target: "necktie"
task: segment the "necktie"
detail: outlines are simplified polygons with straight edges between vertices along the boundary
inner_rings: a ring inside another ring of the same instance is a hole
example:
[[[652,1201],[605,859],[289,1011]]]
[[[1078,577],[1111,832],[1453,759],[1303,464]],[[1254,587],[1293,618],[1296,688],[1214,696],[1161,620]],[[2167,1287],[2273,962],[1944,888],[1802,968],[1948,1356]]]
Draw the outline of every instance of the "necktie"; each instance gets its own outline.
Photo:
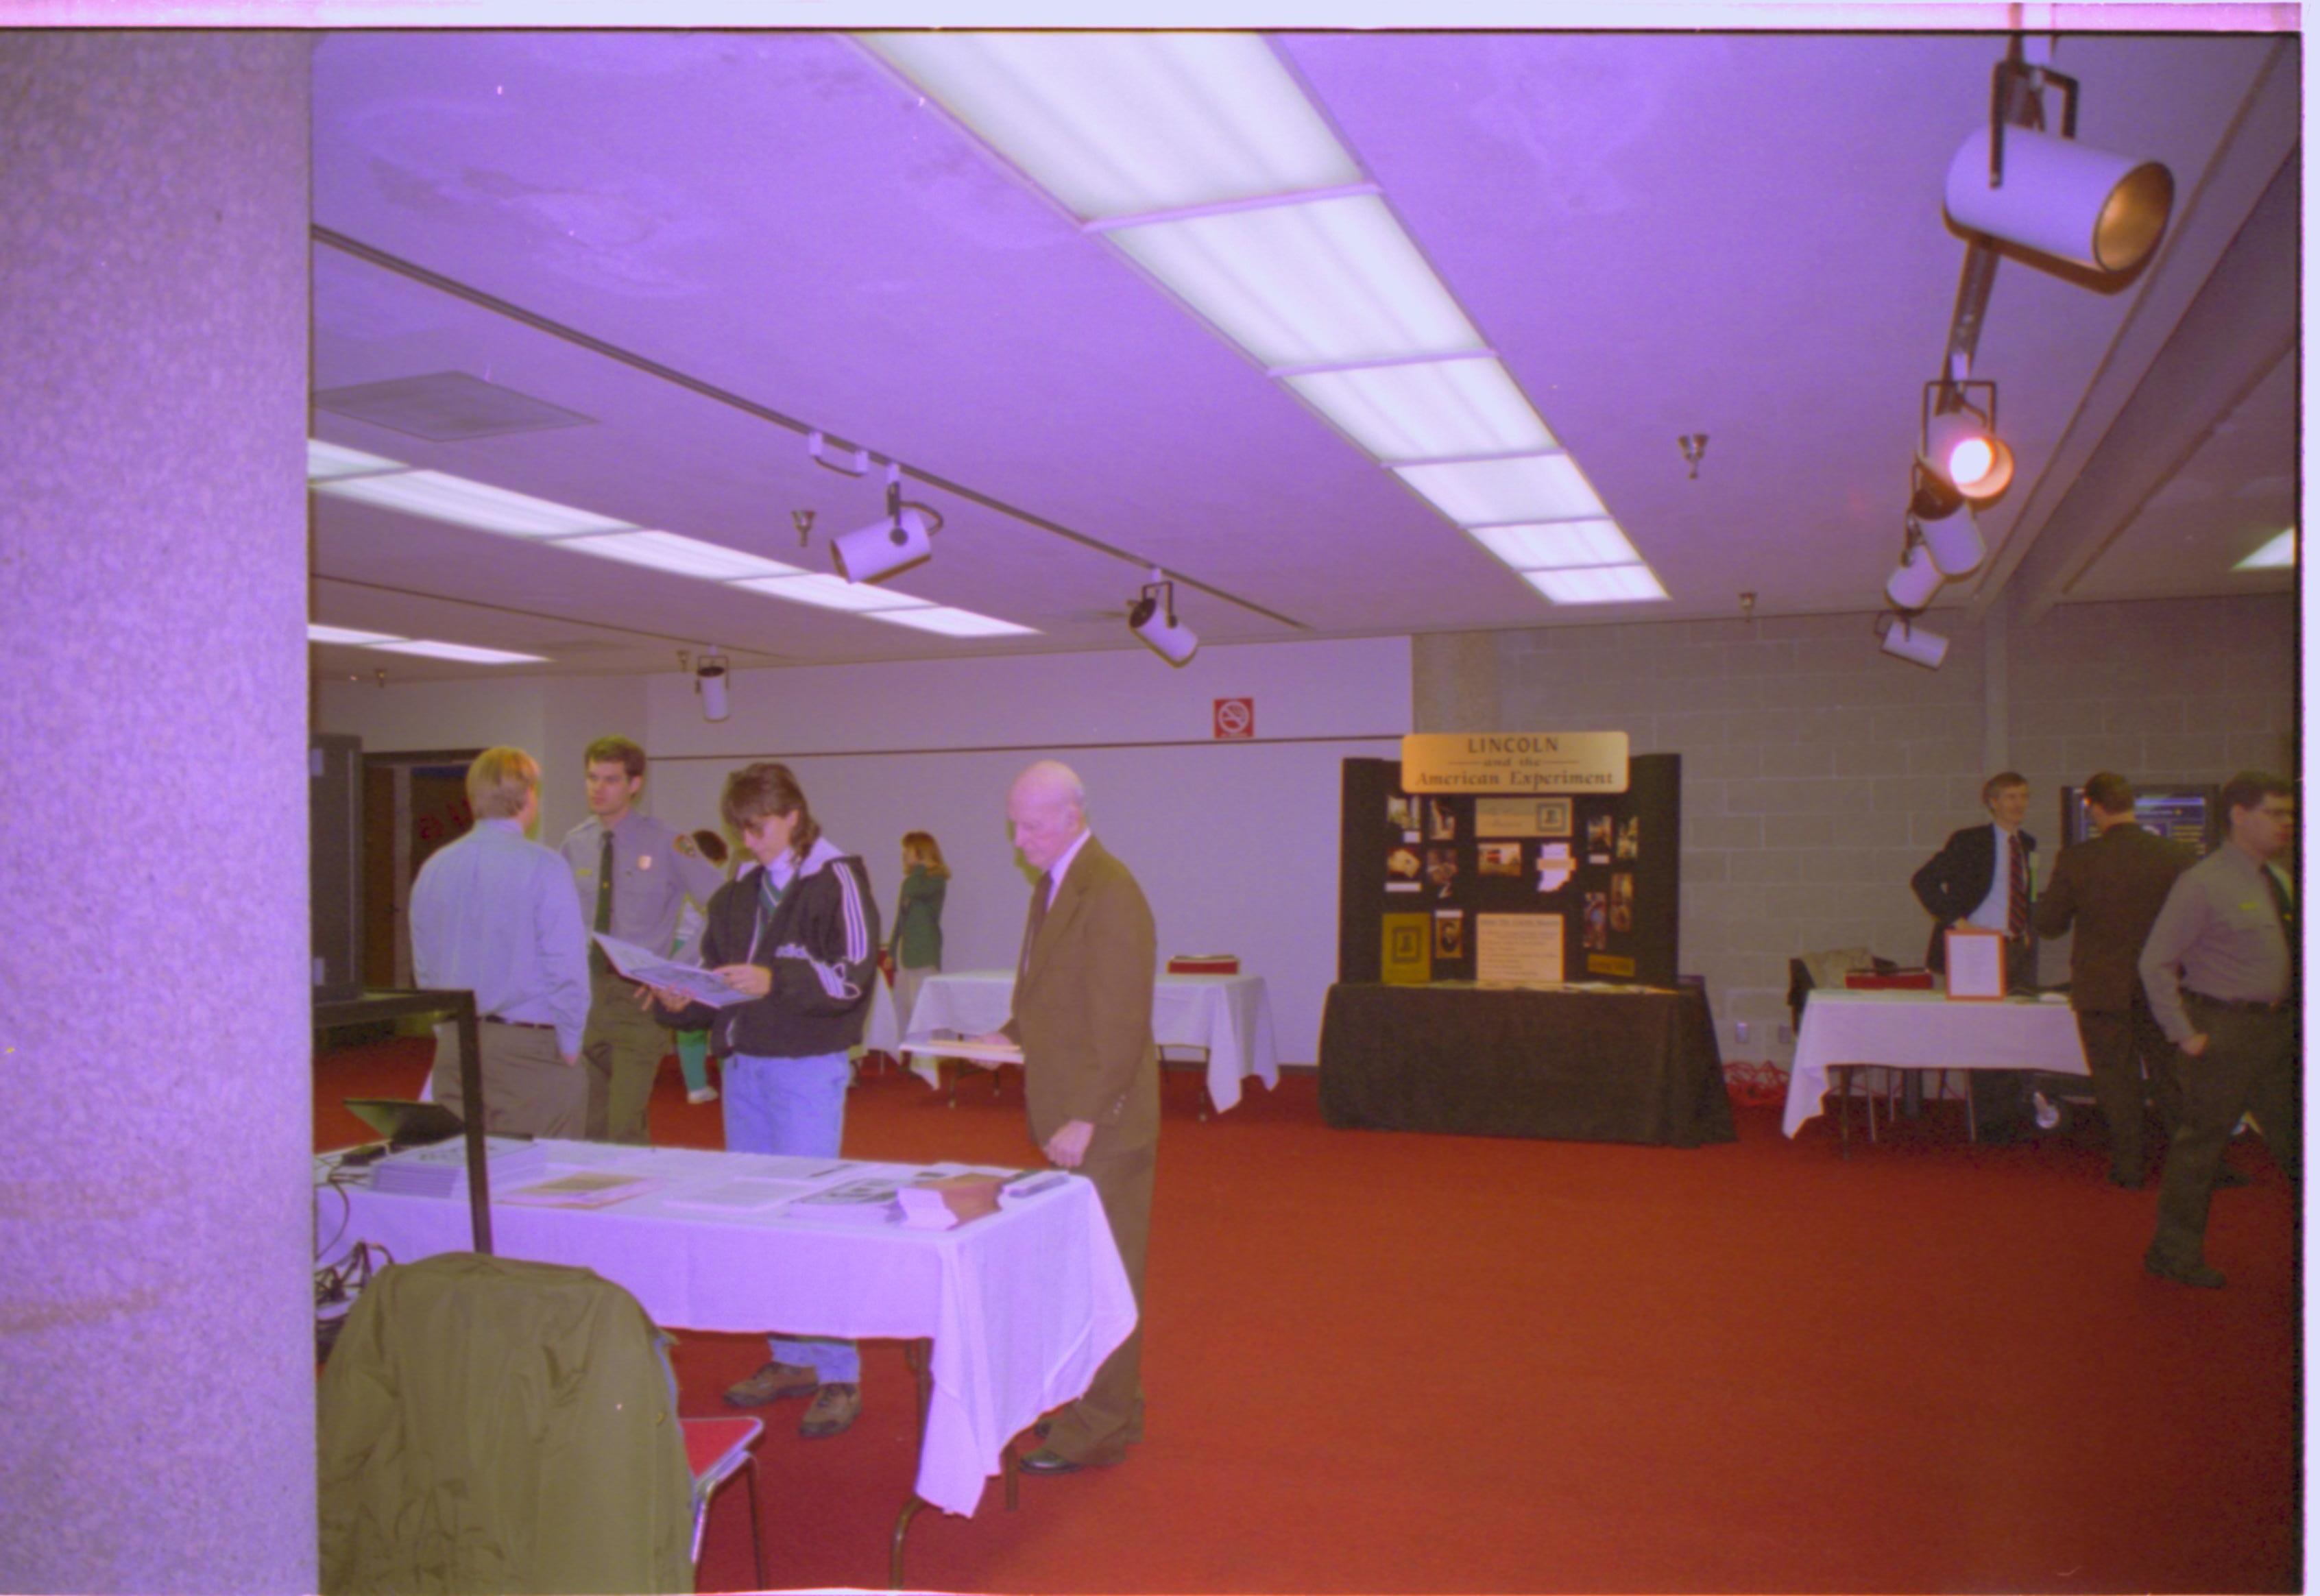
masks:
[[[2030,890],[2025,852],[2019,833],[2010,833],[2008,838],[2009,852],[2009,898],[2007,935],[2010,940],[2021,941],[2026,939],[2029,927]]]
[[[1019,980],[1027,975],[1033,947],[1047,912],[1051,893],[1051,876],[1044,871],[1038,882],[1030,906],[1019,965]]]
[[[600,858],[593,929],[599,932],[608,932],[612,929],[612,879],[614,866],[614,836],[608,828],[603,832]],[[603,975],[610,971],[609,959],[601,948],[591,939],[590,955],[592,973]]]
[[[2291,1002],[2300,996],[2301,948],[2295,905],[2278,872],[2267,866],[2259,867],[2268,887],[2286,940],[2289,969],[2289,981],[2287,997]]]

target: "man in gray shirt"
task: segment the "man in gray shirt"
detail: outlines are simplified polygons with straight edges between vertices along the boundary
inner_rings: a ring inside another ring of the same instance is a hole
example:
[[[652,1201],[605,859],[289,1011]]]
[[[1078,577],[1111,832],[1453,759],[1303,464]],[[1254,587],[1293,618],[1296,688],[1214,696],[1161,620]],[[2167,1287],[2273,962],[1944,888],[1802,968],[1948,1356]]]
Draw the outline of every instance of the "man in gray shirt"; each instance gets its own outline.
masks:
[[[521,749],[487,748],[470,766],[465,783],[476,819],[470,831],[430,855],[412,889],[411,922],[416,977],[422,989],[469,989],[476,997],[487,1131],[576,1138],[585,1121],[586,1083],[577,1065],[589,1004],[585,930],[569,888],[569,872],[557,855],[525,836],[538,814],[539,766]],[[439,1025],[432,1083],[433,1099],[455,1109],[461,1102],[456,1026]]]
[[[2294,839],[2295,800],[2289,783],[2262,772],[2243,772],[2220,790],[2229,840],[2176,881],[2138,960],[2152,1015],[2179,1050],[2184,1114],[2170,1140],[2160,1197],[2157,1229],[2144,1261],[2149,1272],[2184,1284],[2219,1289],[2226,1278],[2203,1260],[2208,1203],[2226,1144],[2243,1114],[2252,1112],[2275,1160],[2292,1180],[2300,1180],[2299,985],[2294,887],[2288,871]]]
[[[561,845],[583,916],[591,928],[666,957],[671,953],[683,905],[688,895],[704,906],[723,878],[685,834],[632,807],[644,786],[647,761],[643,748],[625,738],[605,737],[592,743],[584,754],[590,818],[571,830]],[[582,1055],[586,1075],[586,1138],[642,1145],[648,1141],[648,1110],[651,1091],[671,1038],[643,1006],[649,995],[617,973],[592,942],[589,951],[592,1000]]]

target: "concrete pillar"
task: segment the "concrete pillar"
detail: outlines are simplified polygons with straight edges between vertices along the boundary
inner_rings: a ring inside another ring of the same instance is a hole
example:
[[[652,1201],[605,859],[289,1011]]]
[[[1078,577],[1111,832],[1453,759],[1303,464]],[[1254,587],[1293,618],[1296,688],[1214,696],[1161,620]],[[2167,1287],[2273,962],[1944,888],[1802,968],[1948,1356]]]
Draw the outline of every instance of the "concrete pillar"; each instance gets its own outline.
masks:
[[[0,1118],[10,1128],[0,1188],[0,1591],[311,1591],[316,1580],[313,1456],[304,505],[309,42],[288,33],[0,32],[0,873],[8,907],[0,948]]]

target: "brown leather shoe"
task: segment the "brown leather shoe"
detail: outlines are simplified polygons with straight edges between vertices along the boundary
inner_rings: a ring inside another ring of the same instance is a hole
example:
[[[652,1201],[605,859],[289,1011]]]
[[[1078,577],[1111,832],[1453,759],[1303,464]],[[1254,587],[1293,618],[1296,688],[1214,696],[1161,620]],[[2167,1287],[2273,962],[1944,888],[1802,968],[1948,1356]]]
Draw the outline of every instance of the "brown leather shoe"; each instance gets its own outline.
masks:
[[[820,1385],[799,1426],[799,1435],[807,1439],[825,1438],[841,1433],[852,1425],[860,1411],[861,1401],[858,1383],[831,1383]]]
[[[790,1397],[814,1393],[820,1383],[814,1369],[769,1361],[752,1375],[729,1387],[723,1396],[729,1405],[742,1407],[762,1405]]]

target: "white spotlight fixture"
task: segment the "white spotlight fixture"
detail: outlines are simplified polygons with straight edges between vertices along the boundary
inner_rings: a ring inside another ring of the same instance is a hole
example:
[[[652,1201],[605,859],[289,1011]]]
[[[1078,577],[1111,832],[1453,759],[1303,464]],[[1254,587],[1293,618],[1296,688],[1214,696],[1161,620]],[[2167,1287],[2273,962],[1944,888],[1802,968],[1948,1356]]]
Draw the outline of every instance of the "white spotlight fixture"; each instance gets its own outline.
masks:
[[[836,574],[850,583],[874,583],[930,558],[932,533],[942,526],[940,514],[923,505],[907,504],[902,500],[899,467],[888,467],[886,514],[882,520],[832,539],[830,549]]]
[[[2173,192],[2172,174],[2160,162],[2117,156],[2075,141],[2078,83],[2069,77],[2020,60],[2018,41],[1993,74],[1992,113],[1989,124],[1969,134],[1952,161],[1944,189],[1945,211],[1960,227],[2096,271],[2116,274],[2132,271],[2156,248],[2169,222]],[[2043,132],[2044,107],[2037,96],[2049,83],[2062,91],[2061,136]],[[2019,113],[2029,125],[2007,125]]]
[[[1888,615],[1881,618],[1881,648],[1884,652],[1930,670],[1940,668],[1946,653],[1948,639],[1926,630],[1906,616]]]
[[[1887,597],[1897,610],[1913,613],[1926,608],[1943,582],[1943,576],[1936,568],[1926,544],[1913,527],[1906,544],[1903,561],[1884,585]]]
[[[2009,485],[2015,470],[2012,451],[1998,435],[1996,423],[1997,391],[1994,382],[1935,380],[1926,384],[1921,402],[1920,460],[1941,485],[1970,501],[1984,503],[2002,494]],[[1971,397],[1976,390],[1987,394],[1985,404],[1976,406]]]
[[[1200,646],[1197,635],[1177,620],[1173,604],[1173,582],[1165,579],[1157,567],[1151,571],[1152,581],[1143,587],[1138,600],[1130,611],[1128,623],[1131,630],[1142,642],[1176,667],[1187,663]]]
[[[729,688],[729,660],[711,647],[693,666],[693,681],[705,721],[723,722],[730,714]]]
[[[1909,515],[1937,573],[1949,579],[1965,576],[1980,567],[1987,549],[1972,512],[1961,494],[1932,476],[1920,463],[1913,467],[1911,503]]]

